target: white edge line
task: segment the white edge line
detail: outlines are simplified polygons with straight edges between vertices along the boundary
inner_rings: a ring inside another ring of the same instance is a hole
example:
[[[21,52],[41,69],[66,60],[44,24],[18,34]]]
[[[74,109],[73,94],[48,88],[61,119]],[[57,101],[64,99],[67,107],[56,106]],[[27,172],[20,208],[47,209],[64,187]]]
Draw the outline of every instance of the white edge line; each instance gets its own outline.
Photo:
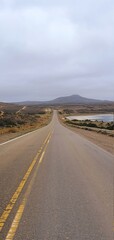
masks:
[[[2,143],[0,143],[0,147],[1,146],[14,141],[18,139],[22,138],[33,133],[33,132],[37,132],[39,129],[32,131],[28,133],[26,133],[20,136],[7,141]]]
[[[101,151],[102,149],[103,152],[111,157],[114,156],[113,153],[110,152],[106,150],[96,143],[92,142],[90,139],[86,138],[87,137],[78,133],[72,129],[70,129],[64,126],[62,127],[67,128],[67,129],[68,130],[74,134],[78,134],[77,135],[81,137],[79,138],[83,138],[84,142],[85,140],[95,148],[97,148]]]

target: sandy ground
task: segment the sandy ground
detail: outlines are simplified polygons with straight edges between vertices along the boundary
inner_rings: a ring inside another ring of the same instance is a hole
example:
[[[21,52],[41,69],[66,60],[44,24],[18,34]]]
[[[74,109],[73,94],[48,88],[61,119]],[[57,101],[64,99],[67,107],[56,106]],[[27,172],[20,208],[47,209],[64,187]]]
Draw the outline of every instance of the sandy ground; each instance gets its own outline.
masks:
[[[108,136],[109,135],[104,135],[100,133],[95,132],[86,130],[73,127],[71,127],[67,126],[67,127],[73,131],[74,131],[78,134],[85,137],[86,138],[99,146],[106,150],[112,154],[114,154],[114,137]],[[66,126],[65,124],[63,125]]]

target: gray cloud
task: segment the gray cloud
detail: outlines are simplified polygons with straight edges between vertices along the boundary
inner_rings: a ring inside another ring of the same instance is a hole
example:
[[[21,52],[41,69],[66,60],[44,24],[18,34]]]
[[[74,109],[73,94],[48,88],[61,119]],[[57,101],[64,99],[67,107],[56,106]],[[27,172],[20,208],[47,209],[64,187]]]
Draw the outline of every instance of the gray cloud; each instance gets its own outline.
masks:
[[[114,18],[113,14],[114,4],[112,0],[92,0],[94,1],[87,0],[53,1],[49,0],[41,1],[32,0],[27,1],[17,0],[2,0],[0,3],[0,101],[8,101],[48,99],[62,95],[66,95],[78,93],[88,97],[93,97],[103,99],[114,99],[114,80],[114,70],[113,66],[114,58]]]

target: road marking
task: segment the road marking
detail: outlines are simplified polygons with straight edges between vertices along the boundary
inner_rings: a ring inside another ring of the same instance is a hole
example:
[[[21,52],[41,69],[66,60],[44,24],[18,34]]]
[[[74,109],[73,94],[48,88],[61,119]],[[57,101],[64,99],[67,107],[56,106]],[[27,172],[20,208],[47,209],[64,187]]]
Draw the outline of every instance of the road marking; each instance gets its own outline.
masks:
[[[28,186],[23,199],[19,207],[12,223],[7,235],[5,240],[13,240],[14,237],[18,228],[20,222],[25,208],[27,201],[28,197],[31,192],[32,187],[37,174],[37,172],[43,159],[48,145],[51,137],[51,135],[50,135],[45,147],[45,148],[41,156],[37,166],[35,170],[34,174],[30,182],[29,186]]]
[[[45,152],[44,150],[39,161],[39,163],[41,163],[43,159]]]
[[[13,239],[19,224],[21,218],[24,210],[25,204],[25,202],[23,201],[18,210],[13,222],[9,231],[7,235],[6,240],[9,240]]]
[[[17,200],[23,189],[25,184],[26,184],[27,180],[29,177],[38,159],[39,155],[40,155],[42,150],[50,137],[50,133],[49,133],[45,140],[40,149],[33,160],[27,171],[19,185],[12,197],[9,202],[5,209],[0,218],[0,231],[1,231],[7,219],[15,204]],[[42,155],[41,156],[42,158]]]
[[[20,136],[7,141],[2,143],[0,143],[0,147],[1,146],[14,141],[24,137],[38,131],[39,129],[32,131],[24,134]]]

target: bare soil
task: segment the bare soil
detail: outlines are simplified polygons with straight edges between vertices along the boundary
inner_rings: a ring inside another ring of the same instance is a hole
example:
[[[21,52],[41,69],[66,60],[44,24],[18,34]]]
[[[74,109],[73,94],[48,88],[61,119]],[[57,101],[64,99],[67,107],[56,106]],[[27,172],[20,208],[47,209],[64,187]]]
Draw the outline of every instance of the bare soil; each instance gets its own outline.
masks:
[[[86,138],[90,141],[91,141],[97,145],[104,149],[112,154],[114,154],[114,138],[110,136],[106,135],[104,135],[100,133],[95,132],[82,129],[71,127],[70,127],[66,125],[64,126],[66,126],[73,131],[82,136]]]

